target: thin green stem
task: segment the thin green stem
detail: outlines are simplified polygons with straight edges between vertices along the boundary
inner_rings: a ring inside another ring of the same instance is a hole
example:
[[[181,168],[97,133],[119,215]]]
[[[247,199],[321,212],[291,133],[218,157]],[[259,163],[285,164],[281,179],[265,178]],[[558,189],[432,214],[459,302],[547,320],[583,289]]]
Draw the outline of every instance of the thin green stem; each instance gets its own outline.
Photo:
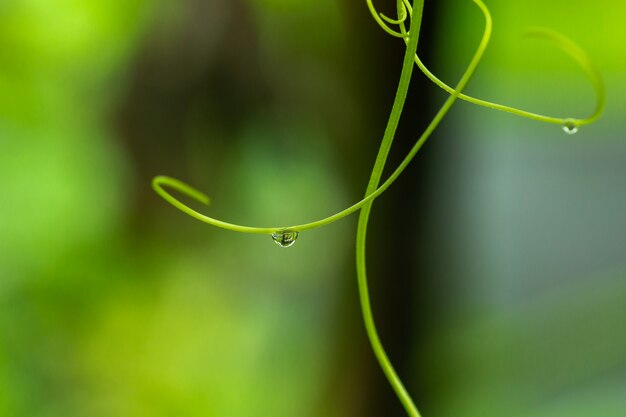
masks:
[[[374,320],[369,294],[366,270],[366,239],[368,222],[373,202],[369,202],[361,208],[358,221],[356,243],[356,264],[361,308],[367,334],[377,359],[390,384],[410,417],[421,417],[418,410],[392,365],[381,343]],[[466,86],[474,72],[488,44],[491,35],[492,23],[490,13],[481,0],[473,0],[485,16],[485,30],[479,46],[473,58],[452,94],[445,102],[416,143],[410,153],[416,153],[436,128],[456,100],[461,90]],[[366,196],[377,189],[387,157],[389,148],[393,139],[406,94],[402,89],[408,87],[408,82],[405,84],[400,83],[383,142],[379,151],[367,189]],[[421,20],[423,5],[423,0],[419,0],[415,9],[417,16],[413,16],[403,69],[403,74],[407,71],[406,66],[407,61],[413,59],[417,45],[417,34],[413,28],[417,20]]]

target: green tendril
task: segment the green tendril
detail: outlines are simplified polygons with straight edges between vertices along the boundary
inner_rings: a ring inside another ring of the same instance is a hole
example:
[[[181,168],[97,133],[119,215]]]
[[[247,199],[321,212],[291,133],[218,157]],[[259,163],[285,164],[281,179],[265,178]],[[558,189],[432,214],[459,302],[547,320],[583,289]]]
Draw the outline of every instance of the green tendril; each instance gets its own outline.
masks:
[[[464,94],[460,94],[458,98],[473,104],[493,109],[510,113],[518,116],[542,122],[556,124],[563,124],[567,121],[573,121],[579,126],[591,123],[599,118],[605,105],[605,99],[604,84],[600,75],[593,65],[585,52],[576,44],[565,36],[554,31],[549,31],[545,29],[537,29],[533,32],[527,35],[545,39],[553,43],[576,61],[590,79],[594,88],[596,99],[596,107],[592,115],[585,118],[557,117],[548,116],[480,99]],[[415,63],[420,69],[432,82],[445,91],[452,95],[454,89],[446,84],[434,75],[424,64],[421,60],[418,55],[415,55]]]
[[[408,35],[405,33],[398,32],[390,28],[385,22],[386,21],[392,24],[399,24],[405,21],[407,17],[406,14],[407,8],[404,6],[408,3],[404,0],[397,0],[398,15],[398,19],[392,19],[387,17],[383,14],[378,12],[372,2],[372,0],[367,0],[367,5],[370,12],[372,16],[378,25],[386,32],[392,36],[402,38],[404,38]],[[401,10],[404,10],[405,17],[402,18]]]
[[[558,117],[548,116],[480,99],[464,94],[459,94],[458,98],[473,104],[513,114],[522,117],[542,122],[563,125],[568,124],[577,127],[589,124],[597,120],[602,113],[605,106],[606,98],[604,84],[602,77],[584,50],[573,41],[562,34],[550,29],[536,27],[528,29],[525,33],[526,37],[533,37],[542,39],[552,43],[568,55],[580,66],[592,83],[596,97],[596,106],[594,112],[586,118]],[[415,62],[419,69],[436,85],[448,93],[453,95],[454,89],[442,81],[430,71],[416,53]],[[410,17],[413,9],[408,0],[404,0]]]
[[[209,197],[196,189],[176,179],[165,176],[158,176],[153,179],[152,186],[159,195],[175,207],[194,218],[214,226],[238,232],[257,234],[271,234],[273,238],[283,237],[279,244],[284,247],[292,245],[299,232],[327,225],[360,210],[356,238],[356,264],[360,303],[367,335],[378,363],[400,401],[410,417],[422,417],[392,365],[381,343],[373,317],[366,274],[366,237],[369,218],[374,199],[381,195],[402,173],[441,122],[458,98],[474,104],[511,113],[523,117],[548,123],[561,124],[571,129],[594,122],[603,112],[606,100],[603,79],[584,51],[570,39],[552,30],[541,28],[531,28],[524,35],[549,41],[567,54],[580,66],[592,83],[596,97],[596,107],[591,116],[582,119],[553,117],[538,114],[476,98],[462,93],[475,71],[487,47],[492,31],[492,19],[489,11],[482,0],[473,0],[483,14],[485,21],[483,36],[473,57],[455,88],[450,87],[429,71],[416,54],[423,12],[424,0],[417,0],[414,7],[406,0],[396,0],[397,18],[394,19],[377,12],[371,0],[365,0],[375,22],[390,36],[402,38],[407,44],[398,86],[390,115],[371,174],[364,198],[346,209],[320,220],[293,226],[279,227],[254,227],[225,222],[205,215],[191,208],[168,192],[168,188],[206,205],[210,203]],[[446,100],[404,159],[387,179],[379,186],[386,162],[397,128],[407,95],[414,64],[434,83],[450,95]],[[398,25],[399,31],[391,28],[387,25]],[[410,28],[406,29],[406,22],[410,20]]]
[[[596,103],[595,108],[592,114],[586,118],[582,119],[567,118],[559,119],[562,124],[568,122],[573,122],[578,126],[586,125],[595,122],[602,114],[606,105],[606,93],[603,79],[600,73],[594,65],[586,52],[578,45],[573,41],[564,35],[556,31],[550,29],[539,27],[533,27],[527,29],[524,34],[525,37],[545,40],[553,44],[567,54],[578,64],[592,84],[596,98]]]
[[[407,9],[404,4],[402,0],[397,0],[397,8],[398,18],[396,19],[392,19],[388,17],[382,13],[379,13],[380,17],[387,22],[391,24],[398,25],[406,21],[408,15],[407,13]]]

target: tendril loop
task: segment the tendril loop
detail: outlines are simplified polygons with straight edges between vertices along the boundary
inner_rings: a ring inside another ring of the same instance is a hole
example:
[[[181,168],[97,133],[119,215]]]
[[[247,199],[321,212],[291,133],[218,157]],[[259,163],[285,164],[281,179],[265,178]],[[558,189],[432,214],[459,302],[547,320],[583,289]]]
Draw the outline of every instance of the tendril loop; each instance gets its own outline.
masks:
[[[463,93],[459,94],[458,98],[473,104],[513,114],[522,117],[547,123],[563,125],[567,123],[574,123],[577,128],[591,123],[599,118],[605,108],[605,91],[604,84],[601,74],[595,67],[585,51],[573,41],[557,31],[539,27],[530,28],[524,33],[525,37],[542,39],[551,43],[560,49],[576,62],[591,82],[596,96],[596,107],[590,116],[583,118],[548,116],[477,98]],[[398,36],[404,33],[402,25],[407,18],[400,13],[400,4],[402,4],[402,10],[412,16],[412,7],[408,0],[397,0],[399,17],[396,21],[377,12],[371,0],[366,0],[373,17],[382,29],[393,36],[403,38],[406,44],[409,39],[405,36]],[[415,53],[415,63],[428,79],[449,94],[454,94],[454,89],[442,81],[428,69],[419,56]],[[402,33],[394,31],[378,19],[377,15],[381,16],[383,20],[391,24],[400,25]]]
[[[386,32],[392,36],[400,38],[405,38],[410,34],[404,29],[403,25],[412,12],[410,4],[405,0],[396,0],[397,15],[397,19],[393,19],[388,17],[382,13],[378,12],[373,4],[372,0],[367,0],[367,4],[371,14],[377,24]],[[386,24],[399,25],[401,28],[401,33],[391,28]],[[408,9],[410,13],[406,13]]]

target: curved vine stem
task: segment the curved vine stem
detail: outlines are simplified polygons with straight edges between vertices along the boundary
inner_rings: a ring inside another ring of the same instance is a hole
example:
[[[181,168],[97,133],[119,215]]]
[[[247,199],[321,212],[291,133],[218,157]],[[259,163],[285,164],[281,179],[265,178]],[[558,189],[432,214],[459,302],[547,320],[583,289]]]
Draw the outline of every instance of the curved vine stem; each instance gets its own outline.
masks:
[[[303,231],[327,225],[343,218],[357,211],[380,195],[398,178],[414,157],[421,145],[419,141],[384,183],[369,193],[360,201],[334,214],[319,220],[297,225],[268,227],[255,227],[230,223],[207,216],[191,208],[169,193],[166,188],[172,189],[203,204],[209,204],[209,197],[200,191],[176,179],[165,176],[158,176],[153,179],[152,186],[157,193],[175,207],[187,214],[207,224],[237,232],[256,234],[270,234],[286,230]],[[545,116],[475,98],[456,91],[440,80],[426,68],[417,55],[413,53],[413,58],[417,65],[428,78],[451,95],[475,104],[512,113],[516,115],[550,123],[568,124],[573,127],[590,123],[596,120],[603,110],[605,101],[604,85],[601,77],[584,51],[573,42],[564,36],[556,32],[545,29],[536,28],[529,31],[526,35],[544,39],[552,42],[571,56],[582,68],[593,84],[597,98],[596,109],[592,116],[584,119],[560,118]],[[409,16],[413,20],[413,8],[408,0],[397,0],[398,19],[391,19],[377,12],[371,0],[366,0],[369,9],[377,23],[387,32],[394,36],[403,38],[407,45],[411,38],[404,25]],[[395,31],[388,27],[385,21],[391,24],[397,24],[400,28],[400,32]],[[419,2],[422,9],[423,2]],[[421,19],[421,10],[418,17]]]
[[[577,126],[587,125],[596,121],[602,114],[606,105],[606,93],[603,79],[600,73],[584,50],[573,41],[564,35],[556,31],[550,29],[539,27],[531,27],[524,32],[524,36],[546,40],[552,43],[563,51],[568,55],[578,64],[592,84],[596,97],[596,103],[595,108],[592,114],[586,118],[580,119],[567,118],[562,122],[573,122]],[[515,114],[520,113],[511,112]]]
[[[553,30],[539,27],[527,29],[524,36],[542,39],[552,43],[564,52],[578,64],[591,82],[595,92],[596,100],[595,108],[591,115],[584,118],[558,117],[548,116],[485,100],[461,93],[458,98],[473,104],[492,109],[507,112],[522,117],[547,123],[565,125],[575,128],[592,123],[598,119],[604,110],[606,100],[604,84],[602,77],[584,50],[569,38]],[[441,80],[428,69],[417,54],[415,54],[415,62],[419,69],[436,85],[448,93],[453,95],[454,89]],[[379,14],[373,5],[371,0],[367,0],[370,11],[381,28],[387,32],[393,31],[395,36],[400,34],[375,18]],[[385,19],[389,23],[399,25],[402,30],[405,19],[400,19],[396,21]],[[410,17],[412,14],[412,7],[408,0],[404,0],[404,5]],[[406,36],[403,41],[408,42]]]
[[[366,239],[368,222],[373,202],[369,202],[360,209],[356,240],[356,265],[360,300],[363,318],[369,340],[377,360],[389,382],[409,416],[414,417],[421,417],[418,410],[392,365],[384,349],[379,337],[374,320],[369,294],[366,270]],[[387,127],[367,188],[366,195],[377,189],[404,103],[408,86],[408,77],[410,77],[413,58],[417,47],[419,24],[423,9],[423,0],[418,0],[415,8],[415,12],[411,24],[400,84],[396,96]],[[487,8],[481,0],[473,0],[482,12],[485,18],[485,29],[479,46],[457,86],[419,138],[411,152],[417,152],[433,132],[450,109],[458,97],[462,89],[466,86],[474,72],[489,42],[492,28],[492,22],[490,14]]]
[[[473,104],[509,113],[526,118],[542,122],[562,125],[566,123],[572,123],[576,126],[588,125],[598,119],[603,111],[605,104],[605,93],[603,80],[599,73],[585,52],[574,42],[560,33],[548,29],[540,28],[534,28],[526,33],[527,36],[540,38],[552,42],[564,52],[576,61],[576,62],[583,70],[593,85],[596,97],[596,105],[592,114],[585,118],[558,117],[548,116],[477,98],[461,93],[458,98]],[[417,54],[415,56],[415,63],[420,69],[432,82],[445,91],[450,94],[454,94],[454,89],[439,79],[426,67]]]

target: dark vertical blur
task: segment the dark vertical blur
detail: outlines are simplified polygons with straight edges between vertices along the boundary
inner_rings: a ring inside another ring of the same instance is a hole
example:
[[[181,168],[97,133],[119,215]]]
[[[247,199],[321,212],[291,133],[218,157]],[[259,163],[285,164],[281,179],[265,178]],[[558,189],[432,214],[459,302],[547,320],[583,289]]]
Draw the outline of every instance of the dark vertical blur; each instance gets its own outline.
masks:
[[[411,363],[421,343],[428,335],[433,322],[430,313],[430,305],[436,302],[437,296],[433,292],[434,282],[429,276],[428,262],[414,262],[431,242],[431,237],[425,232],[431,208],[429,203],[433,185],[432,180],[433,168],[441,162],[442,136],[435,134],[394,185],[380,198],[376,200],[370,222],[368,250],[369,261],[368,268],[375,315],[381,337],[393,364],[420,408],[429,408],[425,375],[410,373]],[[433,100],[433,91],[427,79],[415,68],[402,118],[387,165],[386,174],[390,173],[404,158],[426,127],[435,113],[437,100]],[[380,68],[379,79],[374,81],[380,90],[377,103],[386,103],[378,108],[377,126],[383,126],[389,113],[397,82],[388,70],[402,61],[404,53],[404,46],[385,36],[376,51],[371,54]],[[367,397],[371,403],[370,416],[402,416],[406,414],[377,365],[370,359],[364,363],[371,368],[371,390],[374,394]],[[417,52],[425,62],[431,62],[434,48],[434,31],[439,20],[438,3],[426,3]],[[386,111],[379,111],[382,106]]]

